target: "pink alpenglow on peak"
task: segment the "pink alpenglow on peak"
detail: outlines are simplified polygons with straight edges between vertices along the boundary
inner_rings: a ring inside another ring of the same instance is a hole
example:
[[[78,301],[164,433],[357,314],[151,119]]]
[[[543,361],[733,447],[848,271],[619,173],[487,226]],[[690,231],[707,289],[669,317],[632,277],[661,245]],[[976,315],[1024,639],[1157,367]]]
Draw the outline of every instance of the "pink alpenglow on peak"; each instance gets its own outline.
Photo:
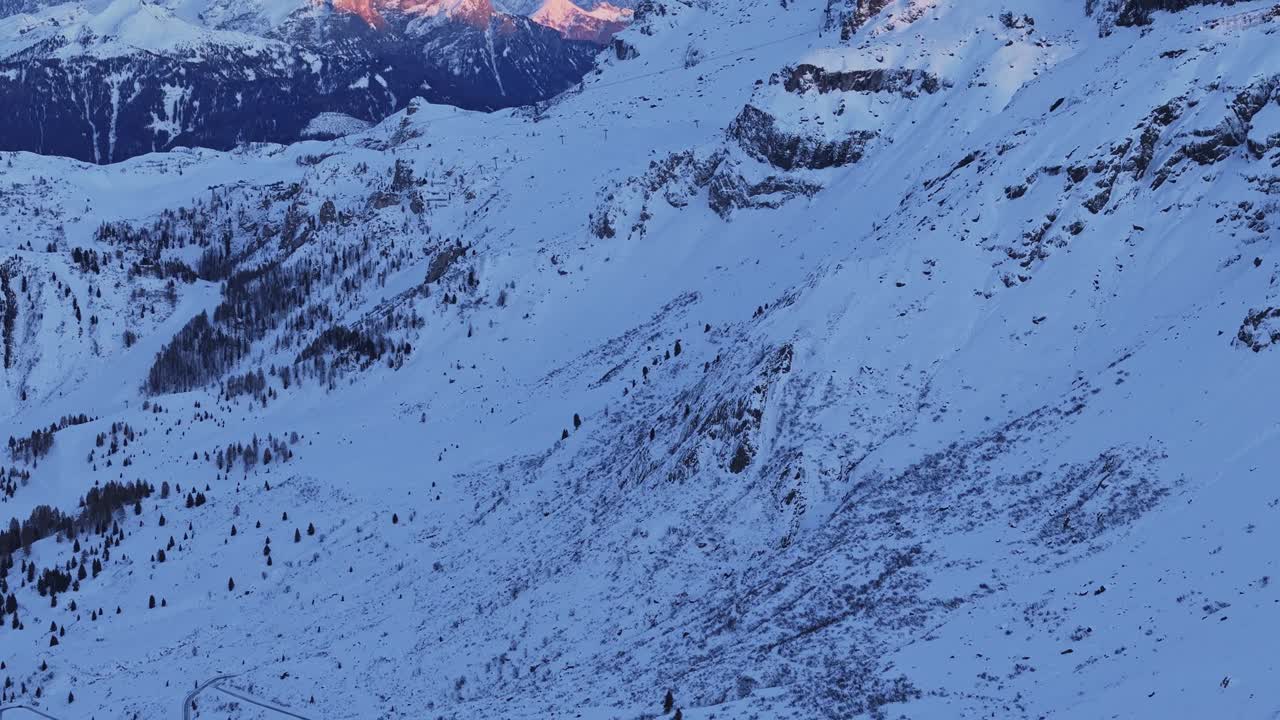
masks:
[[[570,0],[548,0],[530,17],[533,21],[556,30],[567,39],[580,40],[601,44],[607,44],[614,34],[626,28],[633,18],[633,10],[617,7],[606,2],[601,3],[591,10],[586,10]]]
[[[394,14],[445,18],[481,27],[487,26],[496,13],[492,0],[318,0],[326,4],[331,3],[334,10],[358,15],[375,28],[384,29],[388,24],[385,16]]]

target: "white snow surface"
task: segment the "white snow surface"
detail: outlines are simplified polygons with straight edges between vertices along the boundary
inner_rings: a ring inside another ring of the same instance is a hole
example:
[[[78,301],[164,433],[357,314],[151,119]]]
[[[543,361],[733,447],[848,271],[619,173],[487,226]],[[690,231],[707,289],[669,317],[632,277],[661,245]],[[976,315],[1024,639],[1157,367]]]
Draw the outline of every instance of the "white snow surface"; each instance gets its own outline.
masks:
[[[63,58],[87,55],[105,58],[134,54],[139,51],[171,55],[196,60],[210,47],[239,49],[251,53],[283,50],[285,45],[253,34],[209,27],[200,22],[184,18],[162,5],[142,0],[95,0],[51,5],[31,14],[19,14],[0,19],[0,59],[9,59],[42,43],[54,43],[57,49],[49,56]]]
[[[371,126],[369,122],[341,113],[325,112],[318,115],[308,123],[302,135],[309,138],[320,137],[339,137],[366,130]]]
[[[7,575],[23,627],[0,626],[6,692],[59,718],[177,718],[194,684],[230,673],[227,686],[313,718],[632,718],[660,716],[668,689],[685,719],[1272,717],[1280,705],[1275,651],[1280,442],[1277,386],[1280,279],[1280,16],[1271,0],[1159,13],[1153,26],[1101,34],[1081,1],[1022,3],[1035,26],[1007,26],[997,0],[893,0],[846,42],[823,28],[825,1],[679,1],[622,35],[638,57],[606,61],[581,89],[538,109],[482,114],[418,103],[376,126],[332,141],[154,154],[107,166],[0,152],[0,261],[16,306],[0,391],[0,436],[21,436],[80,412],[94,419],[56,432],[49,455],[27,464],[0,451],[0,464],[31,473],[0,505],[0,527],[44,504],[72,513],[88,488],[113,480],[168,482],[175,492],[123,510],[110,560],[52,605],[21,572],[80,561],[69,537],[40,539]],[[221,279],[170,282],[132,269],[145,258],[189,263],[226,242],[239,269],[316,267],[308,298],[256,338],[233,372],[264,371],[270,393],[227,398],[218,379],[189,392],[149,395],[143,389],[156,354],[200,311],[212,315],[227,291]],[[410,350],[281,380],[327,327],[375,330]],[[100,36],[141,44],[190,42],[154,4],[115,0],[92,20]],[[832,73],[918,71],[908,89],[787,89],[792,69],[808,64]],[[231,444],[285,438],[292,457],[225,469],[210,459]],[[268,718],[262,709],[210,689],[198,697],[195,718]],[[58,33],[83,11],[58,6],[0,23]],[[104,224],[171,230],[128,243],[99,230]],[[96,439],[119,422],[136,434],[112,455]],[[742,126],[748,105],[771,119],[772,143]],[[76,266],[73,248],[98,251],[99,273]],[[82,553],[100,553],[102,536],[86,533]]]

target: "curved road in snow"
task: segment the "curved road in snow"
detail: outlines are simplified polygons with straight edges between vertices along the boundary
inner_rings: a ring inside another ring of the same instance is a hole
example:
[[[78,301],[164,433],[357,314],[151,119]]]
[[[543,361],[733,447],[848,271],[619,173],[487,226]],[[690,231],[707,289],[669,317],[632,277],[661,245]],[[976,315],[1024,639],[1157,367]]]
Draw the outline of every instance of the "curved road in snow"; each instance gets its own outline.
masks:
[[[0,707],[0,718],[5,717],[6,712],[19,710],[23,710],[49,720],[60,720],[40,710],[26,705],[10,705],[8,706]]]
[[[189,693],[185,697],[183,703],[183,720],[192,720],[193,703],[196,697],[207,689],[211,689],[276,713],[301,720],[313,720],[305,716],[297,713],[286,707],[278,705],[256,698],[241,690],[222,687],[221,682],[237,676],[237,674],[226,674],[217,676],[198,685]]]

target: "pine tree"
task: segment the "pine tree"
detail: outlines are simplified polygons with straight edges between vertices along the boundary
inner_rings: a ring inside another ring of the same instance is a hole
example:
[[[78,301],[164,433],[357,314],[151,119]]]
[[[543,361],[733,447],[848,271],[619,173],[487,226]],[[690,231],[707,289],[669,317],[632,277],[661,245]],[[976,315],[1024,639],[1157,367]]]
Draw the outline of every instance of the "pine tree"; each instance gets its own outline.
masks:
[[[156,605],[156,599],[154,595],[151,595],[149,599],[149,609],[155,609]]]
[[[673,692],[669,689],[667,692],[663,701],[663,714],[670,713],[674,705],[674,697]]]
[[[234,591],[235,587],[234,579],[229,577],[227,589],[230,592]]]
[[[294,542],[298,544],[301,540],[301,532],[297,529],[295,529]]]
[[[307,534],[310,536],[314,536],[316,531],[314,525],[311,523],[308,524]]]

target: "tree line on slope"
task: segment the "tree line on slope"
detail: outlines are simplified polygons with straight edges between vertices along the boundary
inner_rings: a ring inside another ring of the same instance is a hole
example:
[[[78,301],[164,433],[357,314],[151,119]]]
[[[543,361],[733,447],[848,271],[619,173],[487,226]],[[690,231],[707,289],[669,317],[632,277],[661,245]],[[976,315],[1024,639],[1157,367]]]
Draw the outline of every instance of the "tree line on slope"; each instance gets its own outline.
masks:
[[[39,428],[32,431],[28,437],[18,437],[10,436],[8,443],[10,455],[13,460],[30,464],[45,456],[52,449],[55,433],[68,427],[83,424],[90,422],[92,418],[82,413],[81,414],[61,417],[57,423],[51,423],[48,428]]]

